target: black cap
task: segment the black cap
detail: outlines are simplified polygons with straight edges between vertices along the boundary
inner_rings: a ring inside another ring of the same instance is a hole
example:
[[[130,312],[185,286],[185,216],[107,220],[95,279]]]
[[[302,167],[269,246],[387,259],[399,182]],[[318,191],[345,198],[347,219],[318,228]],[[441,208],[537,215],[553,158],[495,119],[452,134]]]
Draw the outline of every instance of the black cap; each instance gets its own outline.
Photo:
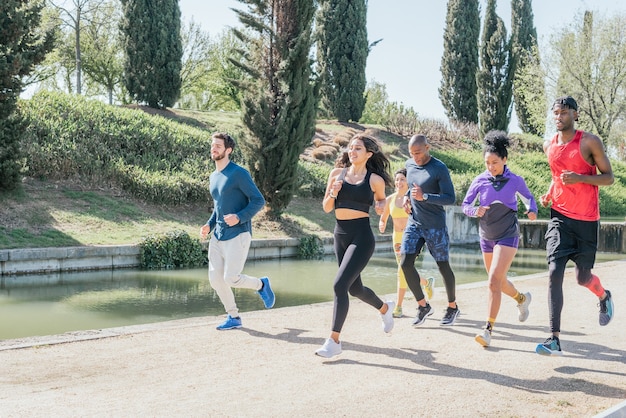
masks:
[[[559,105],[564,106],[577,112],[578,108],[578,107],[577,103],[573,97],[569,96],[563,96],[556,99],[553,104],[553,109],[555,105]]]

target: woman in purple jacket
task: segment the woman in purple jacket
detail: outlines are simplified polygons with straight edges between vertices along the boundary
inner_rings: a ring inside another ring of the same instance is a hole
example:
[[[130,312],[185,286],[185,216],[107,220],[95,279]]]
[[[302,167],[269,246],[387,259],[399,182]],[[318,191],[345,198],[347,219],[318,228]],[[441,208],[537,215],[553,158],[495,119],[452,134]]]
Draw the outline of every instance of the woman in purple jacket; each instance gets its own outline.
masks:
[[[519,321],[523,322],[528,318],[531,293],[521,294],[507,278],[507,274],[518,247],[520,234],[517,216],[517,203],[519,197],[526,208],[525,213],[531,221],[537,219],[537,205],[523,178],[510,171],[506,165],[510,140],[504,131],[489,131],[485,137],[483,151],[486,170],[475,178],[469,188],[463,202],[463,211],[467,216],[479,218],[479,228],[480,244],[485,267],[488,273],[489,295],[488,320],[482,332],[475,337],[476,341],[484,347],[489,347],[491,340],[491,333],[501,304],[502,292],[516,300],[519,311]]]

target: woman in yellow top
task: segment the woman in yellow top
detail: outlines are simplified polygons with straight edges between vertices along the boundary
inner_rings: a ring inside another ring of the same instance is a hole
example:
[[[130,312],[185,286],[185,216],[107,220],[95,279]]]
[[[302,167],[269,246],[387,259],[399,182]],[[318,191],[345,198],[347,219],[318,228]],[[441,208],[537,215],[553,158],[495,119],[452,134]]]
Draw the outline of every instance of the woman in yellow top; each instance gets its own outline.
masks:
[[[393,317],[397,318],[402,317],[402,304],[408,286],[403,272],[400,266],[400,250],[402,239],[402,235],[407,223],[408,215],[403,207],[403,198],[408,190],[408,185],[406,177],[406,168],[401,168],[394,173],[395,192],[387,197],[385,207],[380,219],[379,226],[379,232],[384,233],[389,216],[391,216],[393,223],[393,232],[392,239],[394,251],[398,265],[397,282],[397,301],[396,306],[393,312]],[[421,279],[421,284],[428,299],[432,299],[435,278],[430,276],[427,280]]]

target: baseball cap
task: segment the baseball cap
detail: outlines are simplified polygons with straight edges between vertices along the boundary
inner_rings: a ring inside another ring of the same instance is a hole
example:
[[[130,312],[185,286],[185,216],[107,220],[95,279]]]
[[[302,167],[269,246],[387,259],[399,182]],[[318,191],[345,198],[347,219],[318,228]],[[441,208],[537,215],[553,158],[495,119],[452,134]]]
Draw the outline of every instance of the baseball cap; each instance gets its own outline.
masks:
[[[554,108],[555,105],[559,105],[564,106],[575,111],[578,111],[578,107],[577,103],[573,97],[569,96],[564,96],[557,98],[554,102],[552,107]]]

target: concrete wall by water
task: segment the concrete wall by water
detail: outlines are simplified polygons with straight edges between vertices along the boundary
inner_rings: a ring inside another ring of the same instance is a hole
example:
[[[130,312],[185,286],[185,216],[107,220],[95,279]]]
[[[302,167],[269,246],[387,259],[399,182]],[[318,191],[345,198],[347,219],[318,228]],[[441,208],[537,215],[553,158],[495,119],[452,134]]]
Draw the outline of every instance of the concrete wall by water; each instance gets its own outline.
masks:
[[[139,266],[140,248],[136,245],[123,245],[121,246],[94,246],[59,248],[43,248],[0,250],[0,275],[12,275],[87,270],[135,268]],[[448,207],[446,210],[449,233],[452,245],[466,245],[479,243],[477,219],[465,216],[460,207]],[[248,260],[288,258],[297,256],[299,238],[280,239],[252,240]],[[625,253],[626,249],[626,223],[602,223],[599,238],[599,251]],[[545,248],[544,234],[547,228],[547,221],[520,221],[521,235],[520,248]],[[392,250],[390,234],[380,235],[376,234],[376,252],[388,252]],[[322,239],[325,255],[334,254],[332,238]]]

